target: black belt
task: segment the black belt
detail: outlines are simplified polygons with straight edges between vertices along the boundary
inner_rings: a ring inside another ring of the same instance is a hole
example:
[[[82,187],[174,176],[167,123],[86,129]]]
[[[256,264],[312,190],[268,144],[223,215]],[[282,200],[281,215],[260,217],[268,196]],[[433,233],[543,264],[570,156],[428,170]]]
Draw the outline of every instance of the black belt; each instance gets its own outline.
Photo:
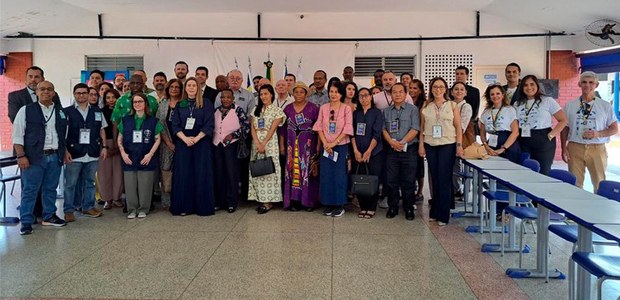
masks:
[[[47,149],[49,150],[45,150],[44,149],[43,154],[47,156],[50,155],[55,154],[59,151],[56,149]]]

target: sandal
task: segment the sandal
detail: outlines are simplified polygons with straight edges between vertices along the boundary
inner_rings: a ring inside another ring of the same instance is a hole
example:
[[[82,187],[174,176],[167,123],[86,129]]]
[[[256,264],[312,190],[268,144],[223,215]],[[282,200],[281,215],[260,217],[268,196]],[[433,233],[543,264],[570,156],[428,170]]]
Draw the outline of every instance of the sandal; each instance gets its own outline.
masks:
[[[119,207],[124,207],[122,200],[113,200],[112,203],[113,201],[113,206],[116,207],[121,208]]]
[[[375,213],[375,211],[367,211],[367,212],[364,217],[366,219],[370,219],[374,217]]]
[[[365,218],[365,217],[368,212],[364,210],[362,212],[361,210],[358,214],[358,217],[361,218]]]
[[[257,213],[260,214],[264,214],[270,211],[272,207],[268,207],[263,205],[257,208]]]

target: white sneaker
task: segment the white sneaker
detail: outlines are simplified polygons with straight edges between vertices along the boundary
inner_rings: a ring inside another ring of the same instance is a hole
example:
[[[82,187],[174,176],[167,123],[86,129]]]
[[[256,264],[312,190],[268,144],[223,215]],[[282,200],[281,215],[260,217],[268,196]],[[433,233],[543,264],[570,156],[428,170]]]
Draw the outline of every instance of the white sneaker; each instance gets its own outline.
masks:
[[[148,215],[146,213],[142,212],[141,212],[136,216],[139,218],[144,218]]]
[[[437,222],[438,226],[442,227],[447,225],[448,224],[440,221]]]
[[[127,217],[129,219],[134,219],[136,218],[136,214],[135,212],[131,212]]]
[[[379,202],[378,205],[378,206],[383,209],[385,209],[389,208],[389,206],[388,202],[387,197],[382,198]]]

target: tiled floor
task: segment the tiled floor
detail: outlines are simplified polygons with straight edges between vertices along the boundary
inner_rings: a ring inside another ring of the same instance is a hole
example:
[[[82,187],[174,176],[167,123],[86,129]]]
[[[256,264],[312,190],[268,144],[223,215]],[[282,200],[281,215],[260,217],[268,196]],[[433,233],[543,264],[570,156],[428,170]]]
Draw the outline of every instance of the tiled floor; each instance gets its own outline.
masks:
[[[213,217],[172,217],[167,212],[156,211],[143,220],[127,220],[118,208],[107,212],[99,219],[81,218],[63,228],[42,228],[36,225],[34,234],[26,237],[18,235],[19,227],[0,226],[0,297],[71,298],[150,298],[267,299],[295,298],[317,299],[567,299],[567,281],[528,279],[513,280],[504,275],[504,269],[517,266],[517,254],[486,254],[480,252],[480,244],[487,241],[486,235],[464,233],[463,227],[476,223],[476,219],[460,218],[443,228],[425,220],[426,206],[421,207],[414,221],[406,221],[402,214],[393,219],[386,219],[382,209],[373,220],[361,220],[350,210],[341,218],[324,218],[319,210],[312,212],[286,212],[277,208],[264,215],[257,215],[252,204],[246,204],[234,214],[219,212]],[[571,245],[551,235],[551,267],[565,272]],[[605,299],[616,299],[620,294],[620,284],[605,284]],[[535,250],[525,256],[524,266],[534,266]],[[535,245],[535,234],[526,234],[526,244]],[[9,215],[17,215],[13,199],[9,204]],[[607,251],[619,253],[618,248]]]

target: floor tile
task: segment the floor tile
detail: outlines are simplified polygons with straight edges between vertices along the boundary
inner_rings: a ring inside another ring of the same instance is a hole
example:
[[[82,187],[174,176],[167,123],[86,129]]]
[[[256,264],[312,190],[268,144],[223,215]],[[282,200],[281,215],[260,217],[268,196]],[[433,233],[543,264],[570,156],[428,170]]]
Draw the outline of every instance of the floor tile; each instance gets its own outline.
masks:
[[[227,233],[177,232],[159,232],[155,234],[148,232],[134,230],[124,234],[122,237],[107,245],[35,292],[31,296],[40,297],[54,297],[83,298],[95,296],[101,298],[177,298],[193,279],[225,237]]]
[[[274,299],[291,298],[328,299],[331,295],[332,234],[308,233],[278,233],[236,232],[230,234],[185,292],[182,298],[237,299]]]
[[[322,211],[318,210],[311,212],[299,211],[295,212],[285,211],[280,208],[274,208],[268,213],[260,215],[253,210],[248,211],[234,228],[233,231],[238,232],[278,232],[301,233],[327,233],[333,230],[333,218],[322,215]],[[352,217],[345,214],[345,217]]]

